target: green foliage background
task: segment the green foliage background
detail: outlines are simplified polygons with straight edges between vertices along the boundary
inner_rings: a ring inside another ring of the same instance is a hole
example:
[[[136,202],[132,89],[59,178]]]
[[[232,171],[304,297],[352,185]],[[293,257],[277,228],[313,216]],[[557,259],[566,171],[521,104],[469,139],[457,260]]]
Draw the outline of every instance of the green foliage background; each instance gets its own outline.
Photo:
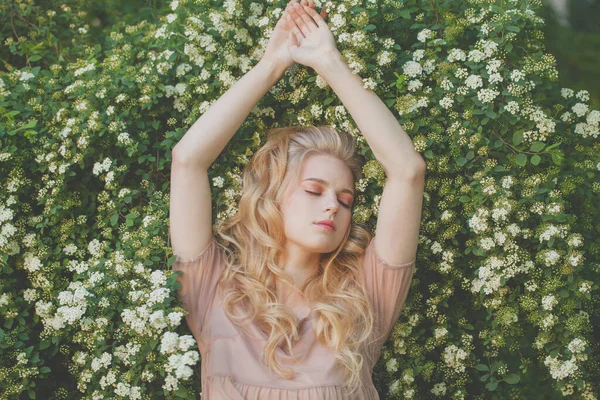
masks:
[[[168,240],[169,173],[172,147],[209,105],[260,59],[261,49],[283,3],[185,1],[173,2],[17,1],[1,0],[0,98],[0,398],[197,398],[199,391],[199,356],[175,297],[175,277],[169,270],[174,259]],[[590,92],[565,90],[558,83],[555,60],[544,48],[543,22],[536,15],[541,3],[525,1],[390,2],[346,1],[329,5],[330,25],[344,57],[397,116],[428,164],[417,271],[407,303],[372,375],[382,398],[528,399],[564,397],[594,399],[598,391],[598,314],[600,151],[598,128],[600,113],[589,106]],[[255,108],[209,172],[213,182],[214,218],[221,221],[236,210],[241,172],[269,127],[294,124],[330,124],[356,135],[360,150],[368,159],[353,221],[374,227],[385,175],[338,98],[311,69],[295,65]]]

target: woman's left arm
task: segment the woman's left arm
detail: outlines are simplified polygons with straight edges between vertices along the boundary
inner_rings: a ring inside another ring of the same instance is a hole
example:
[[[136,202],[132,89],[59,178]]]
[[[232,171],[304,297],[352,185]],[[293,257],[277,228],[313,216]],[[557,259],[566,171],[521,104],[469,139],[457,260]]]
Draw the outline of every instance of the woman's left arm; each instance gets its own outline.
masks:
[[[296,61],[312,67],[333,89],[351,115],[386,174],[386,181],[379,207],[376,231],[375,250],[382,260],[392,265],[409,263],[415,259],[418,242],[426,165],[420,154],[416,151],[410,138],[387,107],[372,90],[363,87],[362,79],[352,72],[335,46],[334,38],[324,20],[313,10],[304,6],[295,5],[290,11],[289,21],[294,21],[295,25],[291,32],[299,37],[300,41],[291,36],[290,52]]]
[[[386,176],[397,178],[403,177],[411,178],[416,174],[425,174],[425,163],[420,154],[416,151],[410,138],[400,125],[390,110],[372,90],[363,87],[362,78],[352,73],[338,50],[321,60],[315,70],[333,89],[349,112],[367,141],[375,156],[386,172]]]
[[[322,61],[316,72],[327,81],[343,103],[358,126],[378,161],[386,172],[386,181],[379,206],[376,230],[376,251],[383,260],[390,264],[403,264],[413,261],[416,257],[422,209],[426,165],[420,154],[416,151],[410,138],[387,107],[372,90],[363,87],[362,79],[352,72],[338,52],[334,52],[331,57]]]

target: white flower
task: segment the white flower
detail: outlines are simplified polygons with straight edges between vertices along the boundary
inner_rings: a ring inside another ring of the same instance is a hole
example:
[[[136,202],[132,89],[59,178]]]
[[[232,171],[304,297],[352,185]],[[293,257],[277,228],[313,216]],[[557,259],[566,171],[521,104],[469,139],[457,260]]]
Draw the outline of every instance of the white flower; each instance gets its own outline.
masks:
[[[423,85],[421,81],[417,79],[415,79],[410,81],[409,80],[407,87],[408,91],[413,92],[423,87]]]
[[[585,340],[579,338],[575,338],[567,346],[569,350],[573,353],[580,353],[584,352],[587,344]]]
[[[470,88],[472,89],[476,89],[483,86],[483,82],[481,77],[477,75],[470,75],[465,81],[465,85]]]
[[[418,49],[413,52],[413,60],[416,61],[420,61],[424,56],[425,51],[422,49]]]
[[[517,82],[524,79],[525,78],[525,74],[522,71],[518,70],[513,70],[511,73],[510,78],[512,81]]]
[[[463,350],[454,345],[450,345],[444,349],[443,358],[444,362],[452,369],[459,372],[464,372],[466,368],[463,362],[467,357],[469,355]]]
[[[445,97],[439,101],[440,107],[441,105],[444,109],[448,109],[452,107],[454,101],[452,98],[445,96],[447,97]]]
[[[418,63],[413,61],[409,61],[404,64],[403,68],[404,74],[405,74],[411,77],[415,77],[421,75],[422,71],[423,71],[422,66]]]
[[[566,100],[574,95],[574,91],[572,89],[566,88],[562,88],[561,90],[561,94]]]
[[[514,101],[509,101],[505,107],[504,107],[507,111],[513,115],[515,115],[519,110],[519,106],[518,102]]]
[[[440,85],[444,90],[448,91],[454,87],[454,86],[451,81],[446,78],[444,78]]]
[[[469,61],[477,63],[485,59],[486,55],[482,52],[478,50],[471,50],[468,54],[468,59]]]
[[[477,94],[478,99],[483,103],[488,103],[493,101],[493,100],[501,93],[497,91],[492,89],[481,89]]]
[[[589,293],[591,289],[591,284],[590,284],[587,282],[582,282],[579,288],[579,291],[583,293]]]
[[[596,110],[593,110],[588,114],[587,119],[587,123],[590,125],[599,126],[600,124],[600,111]]]
[[[577,92],[575,96],[580,100],[584,102],[589,101],[590,96],[588,91],[586,90],[582,90],[578,92]]]
[[[572,111],[578,116],[581,117],[586,114],[589,108],[589,106],[583,103],[577,103],[572,107]]]
[[[431,391],[431,393],[439,397],[443,396],[447,393],[446,384],[443,382],[439,383],[436,383]]]
[[[381,52],[380,52],[377,58],[377,64],[380,66],[386,66],[390,64],[394,59],[395,58],[393,53],[389,51],[385,50]]]
[[[430,39],[434,37],[435,35],[435,33],[429,29],[424,29],[418,33],[417,38],[420,42],[426,42],[427,39]]]
[[[448,62],[461,61],[465,61],[466,59],[466,55],[463,50],[458,49],[454,48],[456,49],[451,49],[447,58]]]
[[[396,372],[398,368],[398,362],[396,358],[391,358],[386,364],[386,368],[388,372],[393,373],[391,372]]]
[[[553,310],[553,306],[557,304],[558,302],[554,295],[550,295],[543,297],[541,301],[543,309],[550,311]]]
[[[566,378],[574,374],[578,367],[575,363],[575,359],[573,358],[570,360],[563,362],[558,359],[558,357],[551,357],[549,354],[544,361],[544,364],[550,368],[550,373],[554,379],[561,380]]]
[[[436,339],[439,339],[445,336],[448,332],[446,328],[442,327],[435,329],[434,335]]]

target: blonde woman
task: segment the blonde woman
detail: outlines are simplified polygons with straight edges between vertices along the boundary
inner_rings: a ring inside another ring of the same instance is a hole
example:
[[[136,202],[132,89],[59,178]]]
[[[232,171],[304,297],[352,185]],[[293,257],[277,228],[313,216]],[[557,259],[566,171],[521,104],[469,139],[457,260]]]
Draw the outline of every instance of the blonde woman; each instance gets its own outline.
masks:
[[[316,13],[314,2],[289,2],[270,39],[261,61],[211,106],[183,137],[173,151],[171,179],[170,233],[176,259],[172,269],[183,272],[177,278],[181,285],[178,294],[187,313],[186,320],[201,352],[201,382],[203,399],[379,399],[372,381],[372,370],[405,302],[414,273],[424,185],[425,163],[396,119],[372,90],[364,89],[360,77],[353,74],[341,57],[325,20],[326,10]],[[352,135],[326,126],[277,128],[267,132],[266,141],[243,170],[243,190],[237,213],[219,226],[212,235],[211,194],[207,171],[254,106],[295,61],[312,68],[329,83],[352,116],[388,177],[380,201],[375,235],[350,221],[357,194],[355,185],[361,177],[361,164]]]

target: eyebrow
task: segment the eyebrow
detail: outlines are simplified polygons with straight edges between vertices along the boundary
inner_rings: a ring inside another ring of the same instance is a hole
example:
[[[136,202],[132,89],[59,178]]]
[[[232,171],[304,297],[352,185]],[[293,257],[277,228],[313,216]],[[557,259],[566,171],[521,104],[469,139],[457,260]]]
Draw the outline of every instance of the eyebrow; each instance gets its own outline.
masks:
[[[303,180],[303,181],[307,181],[308,180],[317,182],[325,185],[328,186],[329,184],[328,182],[322,179],[318,178],[308,178]],[[353,191],[349,189],[342,189],[341,192],[343,192],[348,193],[354,197],[355,197],[355,195]]]

